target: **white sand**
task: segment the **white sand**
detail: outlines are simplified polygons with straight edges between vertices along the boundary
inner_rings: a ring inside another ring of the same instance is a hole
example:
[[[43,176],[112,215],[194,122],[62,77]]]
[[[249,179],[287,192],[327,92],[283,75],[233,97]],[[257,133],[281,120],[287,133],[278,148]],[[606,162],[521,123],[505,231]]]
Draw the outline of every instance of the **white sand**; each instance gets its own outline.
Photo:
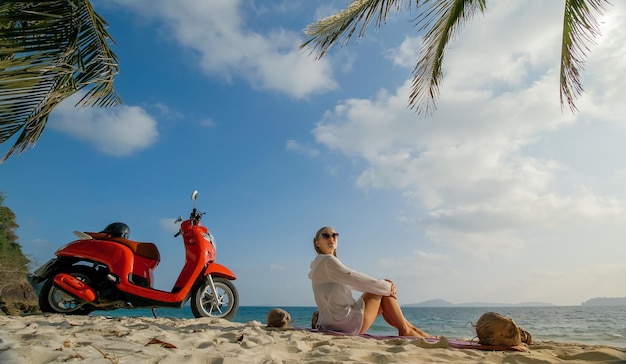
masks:
[[[503,351],[481,351],[472,349],[426,348],[421,341],[397,338],[386,340],[377,340],[368,338],[335,336],[298,330],[267,329],[261,322],[253,321],[245,324],[213,319],[123,318],[90,317],[51,315],[34,315],[25,317],[9,316],[0,316],[0,363],[50,363],[85,362],[90,364],[105,363],[177,363],[342,363],[346,362],[365,363],[548,363],[626,363],[626,349],[601,346],[547,342],[533,343],[527,352]]]

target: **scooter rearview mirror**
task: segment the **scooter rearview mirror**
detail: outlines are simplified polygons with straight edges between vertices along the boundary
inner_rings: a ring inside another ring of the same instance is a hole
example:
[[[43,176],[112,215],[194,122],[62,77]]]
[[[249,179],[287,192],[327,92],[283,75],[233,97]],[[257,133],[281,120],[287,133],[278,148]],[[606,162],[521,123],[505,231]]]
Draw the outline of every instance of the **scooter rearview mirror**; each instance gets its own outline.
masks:
[[[194,209],[194,211],[196,207],[196,203],[198,192],[197,190],[194,190],[191,196],[191,198],[193,202]]]

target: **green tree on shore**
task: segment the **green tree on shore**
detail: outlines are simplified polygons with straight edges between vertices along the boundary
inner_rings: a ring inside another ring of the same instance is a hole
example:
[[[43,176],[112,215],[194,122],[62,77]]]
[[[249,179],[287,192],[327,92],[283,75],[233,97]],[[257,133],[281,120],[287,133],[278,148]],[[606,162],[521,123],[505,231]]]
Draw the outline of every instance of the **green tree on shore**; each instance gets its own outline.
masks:
[[[4,194],[0,193],[0,292],[4,286],[13,282],[25,279],[28,272],[28,266],[29,261],[24,255],[18,242],[18,238],[14,231],[19,227],[15,220],[15,215],[11,209],[3,205],[5,197]]]
[[[12,0],[0,2],[0,145],[17,135],[15,143],[1,159],[0,164],[14,153],[20,153],[36,144],[45,129],[49,115],[55,107],[65,99],[79,91],[86,92],[76,106],[115,106],[121,104],[121,99],[114,90],[113,81],[118,72],[118,60],[108,44],[115,43],[106,30],[107,22],[95,12],[88,0],[34,0],[26,1]]]
[[[443,78],[442,68],[445,50],[448,44],[466,22],[479,12],[484,13],[486,6],[486,0],[385,0],[352,0],[344,10],[311,24],[305,28],[305,34],[309,37],[300,48],[310,47],[319,59],[323,57],[334,44],[343,39],[342,45],[346,45],[358,29],[357,38],[361,38],[374,18],[376,27],[383,26],[391,9],[399,11],[405,2],[409,11],[413,2],[418,12],[416,20],[418,32],[425,31],[420,57],[417,62],[413,72],[412,90],[409,99],[409,104],[419,115],[428,115],[436,110],[436,103]],[[606,5],[610,4],[608,0],[565,0],[563,22],[560,68],[560,102],[562,108],[567,104],[572,112],[576,111],[575,100],[583,91],[580,79],[580,74],[588,49],[585,42],[590,42],[600,33],[594,14],[602,14]]]

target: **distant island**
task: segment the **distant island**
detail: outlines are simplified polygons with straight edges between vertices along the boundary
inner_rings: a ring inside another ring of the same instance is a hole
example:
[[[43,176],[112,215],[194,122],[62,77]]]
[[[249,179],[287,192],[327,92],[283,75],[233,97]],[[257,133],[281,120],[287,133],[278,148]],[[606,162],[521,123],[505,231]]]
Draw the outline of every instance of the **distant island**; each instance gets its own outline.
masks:
[[[442,299],[434,299],[421,302],[402,305],[404,307],[542,307],[555,306],[555,304],[543,302],[526,302],[509,304],[503,303],[474,302],[460,303],[456,304]],[[598,297],[596,298],[592,298],[580,304],[583,306],[626,306],[626,297]]]
[[[593,298],[586,301],[581,304],[583,306],[626,306],[626,297],[599,297],[597,298]]]
[[[554,304],[543,302],[527,302],[510,304],[502,303],[474,302],[461,303],[457,304],[453,303],[440,299],[435,299],[418,303],[414,303],[410,304],[402,305],[404,307],[538,307],[555,306]]]

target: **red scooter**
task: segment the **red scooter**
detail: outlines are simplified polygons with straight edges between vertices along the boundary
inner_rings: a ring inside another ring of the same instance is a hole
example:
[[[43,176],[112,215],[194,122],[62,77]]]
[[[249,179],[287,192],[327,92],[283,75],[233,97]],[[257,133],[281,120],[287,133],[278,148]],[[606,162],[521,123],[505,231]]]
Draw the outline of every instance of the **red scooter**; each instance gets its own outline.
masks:
[[[129,240],[129,227],[122,223],[112,223],[100,233],[74,232],[79,238],[56,251],[56,256],[34,272],[32,282],[36,285],[45,281],[40,291],[39,302],[41,311],[65,314],[85,315],[95,310],[109,310],[121,308],[131,308],[182,307],[189,299],[192,312],[195,317],[215,317],[229,320],[233,318],[237,310],[239,302],[238,292],[231,281],[237,278],[227,267],[214,262],[216,253],[213,237],[206,227],[200,224],[202,213],[196,210],[197,190],[191,195],[194,203],[189,219],[183,221],[181,216],[174,223],[180,223],[180,229],[175,237],[182,234],[186,253],[185,264],[170,293],[153,288],[153,271],[161,260],[156,244]]]

